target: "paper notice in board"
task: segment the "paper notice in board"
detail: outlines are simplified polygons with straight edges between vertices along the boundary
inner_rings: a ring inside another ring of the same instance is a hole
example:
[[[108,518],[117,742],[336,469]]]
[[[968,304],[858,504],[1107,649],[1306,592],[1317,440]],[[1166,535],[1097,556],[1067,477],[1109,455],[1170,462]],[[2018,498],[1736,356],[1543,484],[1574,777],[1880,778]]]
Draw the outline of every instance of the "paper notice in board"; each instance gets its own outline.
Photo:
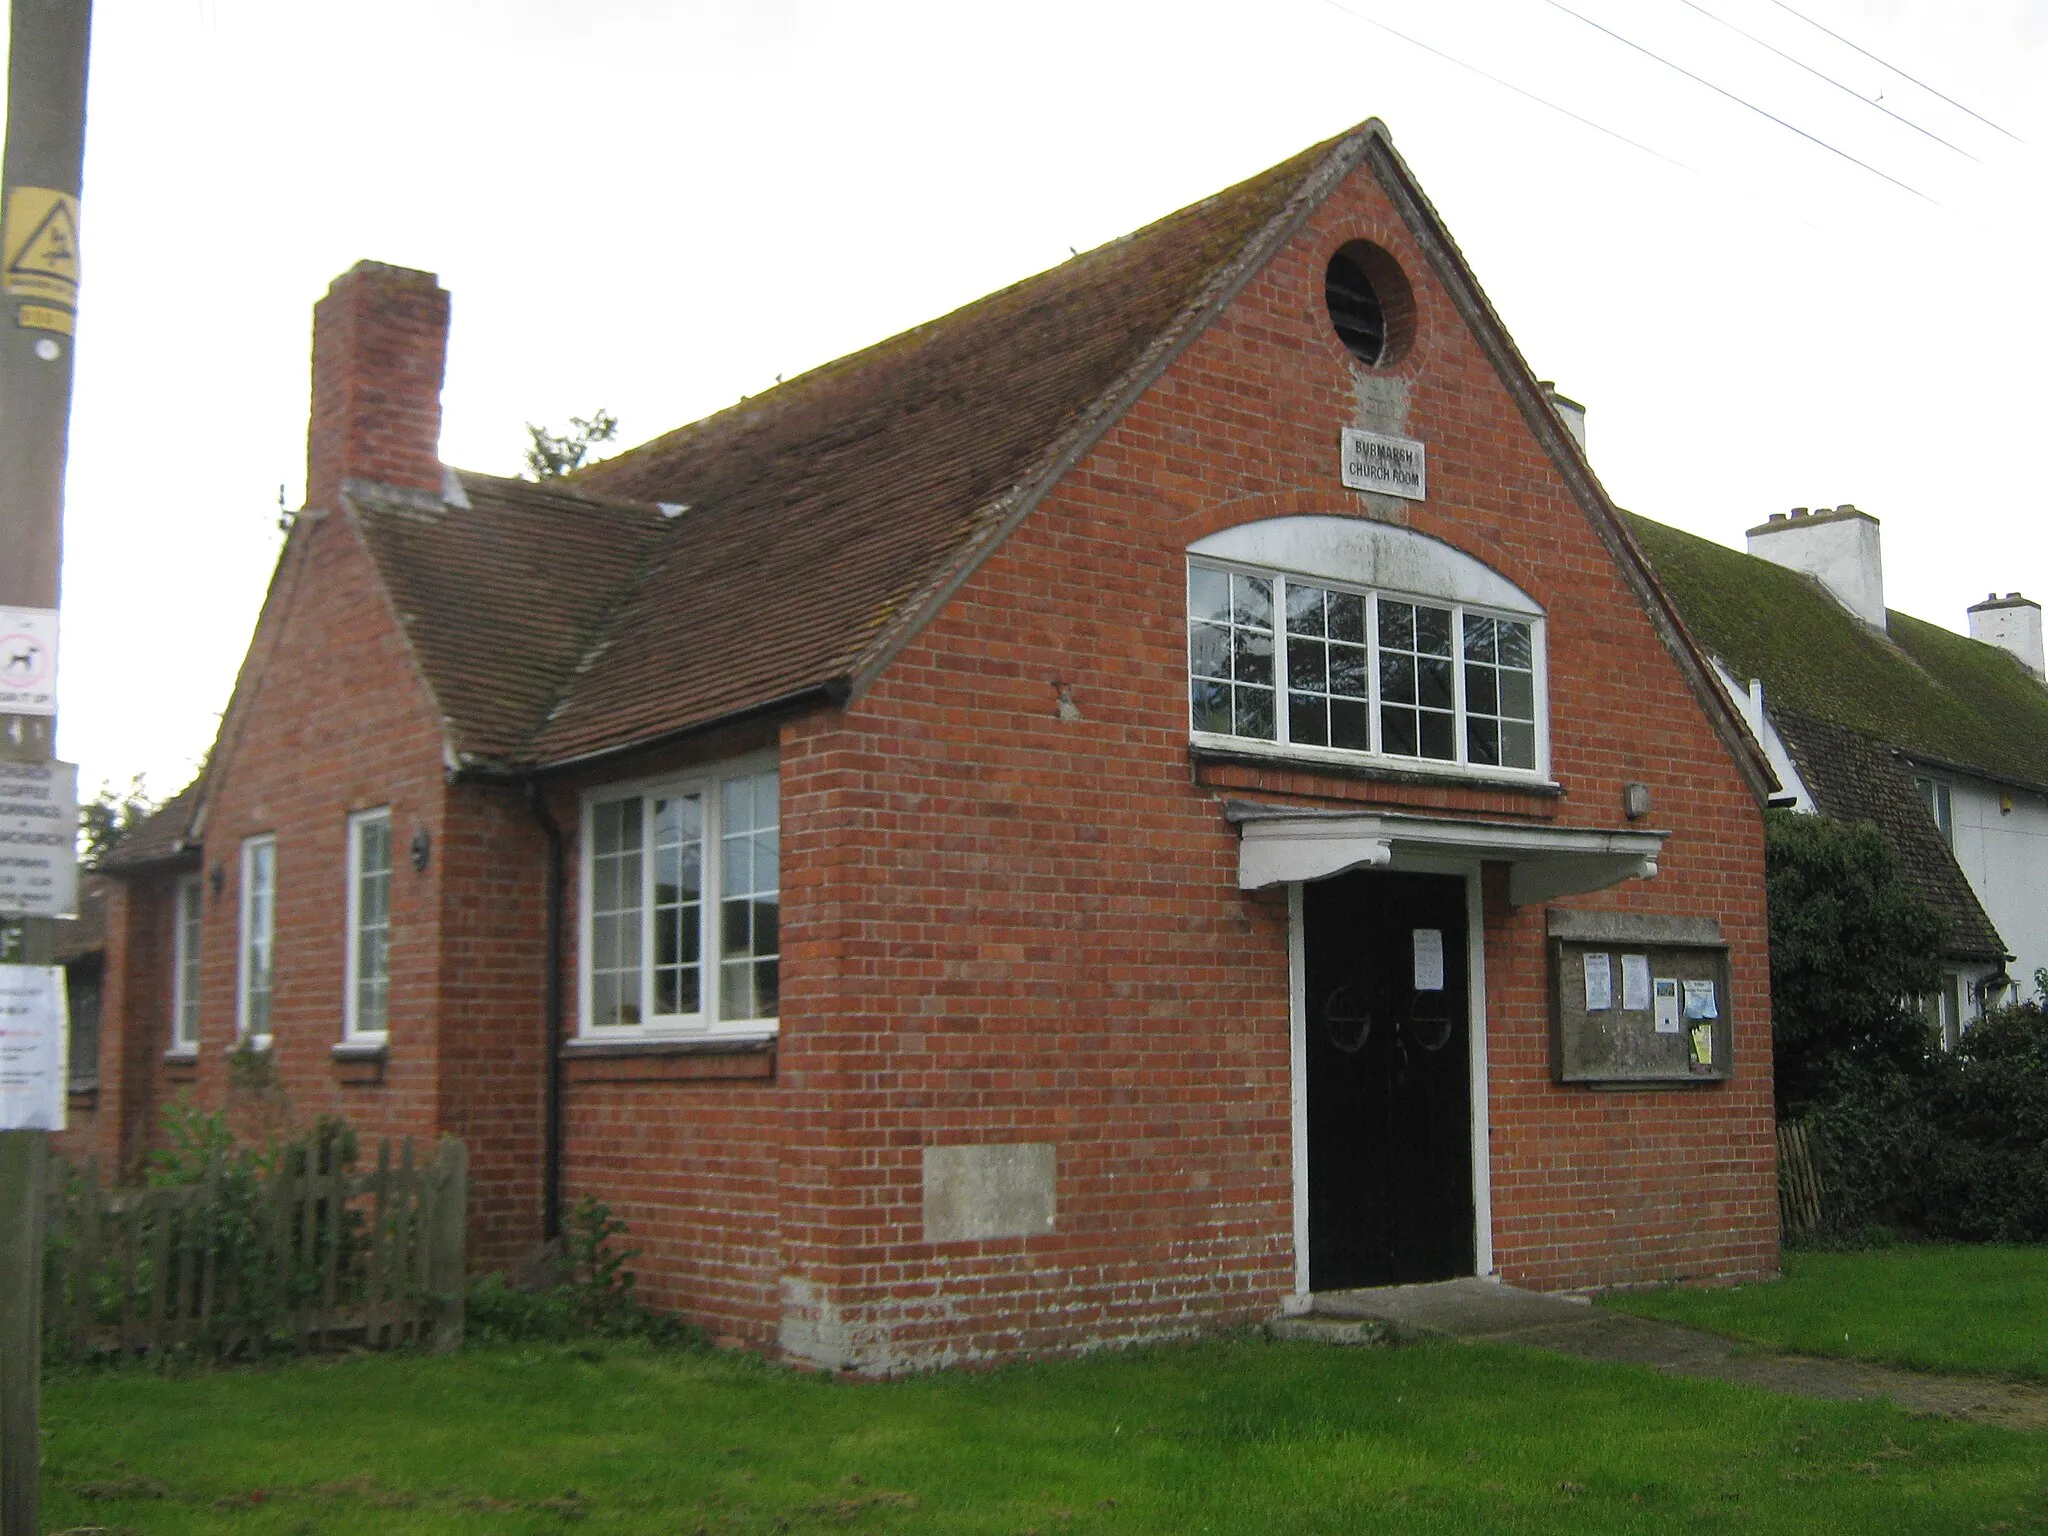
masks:
[[[1624,954],[1621,958],[1622,984],[1622,1009],[1630,1011],[1648,1011],[1651,1006],[1651,975],[1648,956],[1638,954]]]
[[[63,1130],[66,1124],[68,1017],[63,968],[0,965],[0,1130]]]
[[[1684,1012],[1687,1020],[1712,1020],[1718,1017],[1715,989],[1713,980],[1695,980],[1689,979],[1683,982]]]
[[[1612,1005],[1612,976],[1610,955],[1604,953],[1588,953],[1583,956],[1585,1007],[1590,1012],[1610,1009]]]
[[[1416,929],[1412,931],[1413,951],[1413,989],[1418,992],[1445,990],[1443,930]]]
[[[1679,1034],[1683,1032],[1680,1015],[1679,982],[1673,978],[1655,978],[1653,984],[1655,1031],[1660,1034]]]

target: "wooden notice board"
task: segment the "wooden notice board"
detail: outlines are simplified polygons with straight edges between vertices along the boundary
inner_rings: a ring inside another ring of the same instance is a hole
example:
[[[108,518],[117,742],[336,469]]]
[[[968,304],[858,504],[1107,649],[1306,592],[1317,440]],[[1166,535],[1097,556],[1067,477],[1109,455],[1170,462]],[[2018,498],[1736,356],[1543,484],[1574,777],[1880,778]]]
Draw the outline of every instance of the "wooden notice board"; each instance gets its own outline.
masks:
[[[1552,907],[1547,914],[1554,1080],[1595,1087],[1685,1086],[1729,1080],[1733,1075],[1733,1030],[1728,953],[1716,920],[1635,913],[1589,912]]]

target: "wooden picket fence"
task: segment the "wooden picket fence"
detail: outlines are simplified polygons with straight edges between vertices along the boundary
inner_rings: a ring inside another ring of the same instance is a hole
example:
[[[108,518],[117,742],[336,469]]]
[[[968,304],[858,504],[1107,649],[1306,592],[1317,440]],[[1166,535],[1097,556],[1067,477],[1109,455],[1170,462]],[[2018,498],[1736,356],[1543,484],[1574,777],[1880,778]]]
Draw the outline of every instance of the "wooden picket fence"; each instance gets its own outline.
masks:
[[[198,1184],[140,1189],[102,1187],[96,1163],[80,1169],[54,1163],[46,1235],[44,1334],[50,1351],[77,1356],[135,1355],[181,1349],[227,1357],[286,1346],[305,1351],[423,1342],[443,1351],[458,1346],[462,1337],[468,1178],[466,1149],[448,1138],[422,1166],[408,1137],[394,1158],[391,1142],[381,1143],[374,1169],[309,1165],[260,1177],[246,1166],[213,1164]]]
[[[1822,1219],[1821,1185],[1805,1127],[1794,1122],[1779,1125],[1777,1132],[1778,1162],[1778,1183],[1782,1230],[1787,1237],[1798,1237],[1817,1229]]]

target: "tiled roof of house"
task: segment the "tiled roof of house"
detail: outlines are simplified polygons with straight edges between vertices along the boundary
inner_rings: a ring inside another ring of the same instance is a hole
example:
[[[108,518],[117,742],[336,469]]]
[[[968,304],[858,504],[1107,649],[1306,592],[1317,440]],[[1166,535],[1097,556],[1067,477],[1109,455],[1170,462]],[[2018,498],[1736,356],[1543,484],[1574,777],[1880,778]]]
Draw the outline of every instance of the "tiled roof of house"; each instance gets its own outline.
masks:
[[[528,763],[534,738],[601,644],[627,592],[673,536],[672,523],[655,508],[601,500],[558,481],[536,484],[464,472],[457,475],[464,495],[453,503],[350,480],[343,491],[442,717],[449,744],[463,761],[491,764]]]
[[[546,486],[461,474],[467,507],[350,481],[345,492],[445,723],[449,744],[464,766],[536,767],[643,744],[741,711],[847,684],[884,657],[959,566],[994,535],[1037,478],[1058,467],[1061,446],[1109,406],[1125,379],[1178,328],[1333,153],[1329,143],[1120,240],[581,472]]]
[[[193,834],[193,823],[202,803],[204,773],[128,832],[97,866],[104,872],[115,873],[137,869],[196,853],[199,844]]]
[[[2048,787],[2048,690],[2006,652],[1899,613],[1888,613],[1888,639],[1858,621],[1802,574],[1630,513],[1629,524],[1692,632],[1739,679],[1762,678],[1768,706],[1839,725],[1891,744],[1920,759],[2031,787]]]
[[[2008,950],[1941,835],[1913,783],[1911,769],[1897,751],[1862,733],[1787,710],[1773,709],[1772,719],[1820,814],[1839,821],[1875,823],[1897,851],[1905,877],[1950,925],[1946,953],[1955,958],[2002,962]]]

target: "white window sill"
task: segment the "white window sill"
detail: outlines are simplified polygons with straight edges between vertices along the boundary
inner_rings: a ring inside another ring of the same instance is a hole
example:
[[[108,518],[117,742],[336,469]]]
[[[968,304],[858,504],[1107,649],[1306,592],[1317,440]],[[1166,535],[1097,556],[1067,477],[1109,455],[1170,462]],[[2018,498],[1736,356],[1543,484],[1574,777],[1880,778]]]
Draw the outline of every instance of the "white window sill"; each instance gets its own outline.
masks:
[[[705,1031],[682,1031],[633,1026],[587,1029],[563,1044],[564,1054],[597,1054],[608,1050],[631,1051],[748,1050],[774,1042],[780,1034],[777,1020],[760,1024],[750,1021],[750,1027]]]
[[[331,1049],[331,1055],[338,1060],[369,1058],[380,1058],[388,1054],[389,1044],[387,1034],[353,1036],[335,1044]]]
[[[258,1036],[241,1036],[227,1048],[227,1053],[232,1054],[239,1051],[267,1054],[272,1050],[274,1035],[266,1034]]]
[[[1428,758],[1396,756],[1307,745],[1273,743],[1259,739],[1191,732],[1190,747],[1200,755],[1228,756],[1269,761],[1276,765],[1308,769],[1332,769],[1360,774],[1456,780],[1478,786],[1508,788],[1539,793],[1557,794],[1562,787],[1540,771],[1489,767]]]
[[[168,1063],[188,1063],[196,1061],[199,1055],[198,1045],[177,1045],[164,1051],[163,1060]]]

